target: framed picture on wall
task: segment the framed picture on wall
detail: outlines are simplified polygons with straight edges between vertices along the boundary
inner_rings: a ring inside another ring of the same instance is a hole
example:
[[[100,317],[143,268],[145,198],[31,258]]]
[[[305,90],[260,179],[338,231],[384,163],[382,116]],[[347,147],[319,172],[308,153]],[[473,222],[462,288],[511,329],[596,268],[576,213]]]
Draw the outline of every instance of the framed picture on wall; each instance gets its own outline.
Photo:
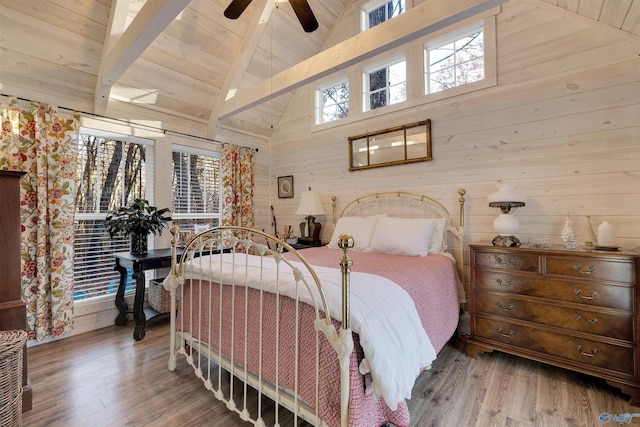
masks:
[[[294,189],[293,176],[282,176],[278,178],[278,198],[294,198]]]

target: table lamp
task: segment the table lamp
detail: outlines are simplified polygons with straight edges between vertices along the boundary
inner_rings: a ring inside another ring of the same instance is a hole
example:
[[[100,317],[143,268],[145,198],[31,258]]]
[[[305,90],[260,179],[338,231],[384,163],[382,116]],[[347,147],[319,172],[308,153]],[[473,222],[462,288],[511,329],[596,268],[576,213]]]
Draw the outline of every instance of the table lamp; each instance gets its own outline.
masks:
[[[320,199],[320,195],[309,187],[309,191],[302,193],[301,201],[295,214],[298,215],[306,215],[305,219],[306,221],[300,223],[300,237],[298,240],[298,244],[316,245],[320,245],[320,236],[321,224],[315,221],[317,215],[326,215]]]
[[[500,208],[502,213],[493,221],[493,228],[498,234],[492,241],[494,246],[518,247],[522,246],[520,240],[513,235],[519,229],[519,221],[514,215],[510,215],[514,209],[525,206],[526,196],[515,190],[515,185],[509,183],[503,180],[497,183],[498,191],[490,194],[487,198],[490,207],[495,207]]]

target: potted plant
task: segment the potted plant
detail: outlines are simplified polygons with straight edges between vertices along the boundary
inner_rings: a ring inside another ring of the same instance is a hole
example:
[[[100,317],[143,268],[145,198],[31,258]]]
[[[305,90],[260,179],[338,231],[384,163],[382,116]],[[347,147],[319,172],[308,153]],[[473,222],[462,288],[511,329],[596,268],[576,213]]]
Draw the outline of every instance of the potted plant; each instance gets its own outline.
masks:
[[[171,211],[167,208],[158,210],[156,207],[150,206],[148,201],[137,197],[130,206],[121,207],[114,211],[108,212],[105,223],[105,227],[110,236],[112,237],[120,233],[131,237],[131,254],[143,254],[147,252],[147,240],[148,235],[157,233],[161,234],[166,223],[173,219],[169,216],[164,215]]]

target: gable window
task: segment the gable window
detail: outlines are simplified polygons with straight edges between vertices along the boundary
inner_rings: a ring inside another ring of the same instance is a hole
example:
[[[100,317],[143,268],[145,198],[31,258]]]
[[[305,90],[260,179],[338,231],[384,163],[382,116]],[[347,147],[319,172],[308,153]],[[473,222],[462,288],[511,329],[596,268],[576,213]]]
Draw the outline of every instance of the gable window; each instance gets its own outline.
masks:
[[[389,105],[397,104],[406,100],[406,62],[403,57],[401,60],[392,61],[382,66],[379,65],[364,71],[363,84],[364,82],[364,111],[372,110]]]
[[[345,79],[335,84],[321,88],[317,92],[317,106],[316,123],[318,124],[331,122],[339,119],[348,117],[349,111],[349,82]]]
[[[179,226],[181,232],[195,232],[220,225],[221,213],[221,167],[219,154],[202,150],[184,147],[174,146],[173,151],[172,174],[172,183],[173,205],[172,212],[173,224]]]
[[[425,94],[435,93],[485,79],[485,56],[484,33],[482,25],[477,25],[471,28],[467,28],[450,36],[447,40],[441,40],[425,45]]]
[[[362,8],[361,16],[362,18],[362,31],[369,29],[405,12],[405,0],[392,0],[388,1],[382,0],[375,0],[365,4]]]
[[[136,198],[145,198],[152,203],[153,161],[152,141],[121,135],[108,134],[90,130],[81,130],[78,139],[78,158],[75,176],[76,190],[74,257],[74,300],[82,299],[116,293],[119,281],[119,273],[115,271],[113,253],[129,251],[129,239],[122,236],[111,238],[105,230],[104,223],[107,212],[129,204]],[[133,289],[133,279],[129,276],[127,290]]]

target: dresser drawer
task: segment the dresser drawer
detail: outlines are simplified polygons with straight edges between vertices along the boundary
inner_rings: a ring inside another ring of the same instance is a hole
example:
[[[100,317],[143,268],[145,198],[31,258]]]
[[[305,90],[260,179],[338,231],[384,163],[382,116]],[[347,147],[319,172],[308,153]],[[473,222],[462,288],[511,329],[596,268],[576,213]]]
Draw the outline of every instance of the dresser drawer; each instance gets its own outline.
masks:
[[[475,251],[475,267],[516,271],[521,271],[538,273],[540,270],[540,265],[539,256],[535,254],[527,253],[501,252],[485,251]]]
[[[540,302],[510,297],[506,294],[500,295],[485,293],[476,294],[475,307],[476,313],[485,313],[537,323],[580,332],[604,336],[633,342],[633,319],[631,315],[606,313],[593,310],[589,310],[587,306],[583,308],[567,307],[549,304],[541,304]]]
[[[630,286],[609,285],[593,283],[582,283],[576,280],[555,280],[538,276],[524,275],[491,271],[476,271],[474,286],[480,293],[484,290],[533,296],[549,299],[580,304],[618,309],[631,312],[633,310],[634,288]]]
[[[545,274],[592,280],[604,280],[610,282],[634,283],[634,263],[622,260],[616,260],[594,259],[586,257],[563,257],[545,256]]]
[[[478,316],[475,320],[475,336],[548,355],[559,357],[568,361],[580,363],[587,367],[595,367],[607,369],[629,375],[634,375],[634,353],[633,348],[604,343],[598,341],[579,338],[504,321],[489,319]]]

